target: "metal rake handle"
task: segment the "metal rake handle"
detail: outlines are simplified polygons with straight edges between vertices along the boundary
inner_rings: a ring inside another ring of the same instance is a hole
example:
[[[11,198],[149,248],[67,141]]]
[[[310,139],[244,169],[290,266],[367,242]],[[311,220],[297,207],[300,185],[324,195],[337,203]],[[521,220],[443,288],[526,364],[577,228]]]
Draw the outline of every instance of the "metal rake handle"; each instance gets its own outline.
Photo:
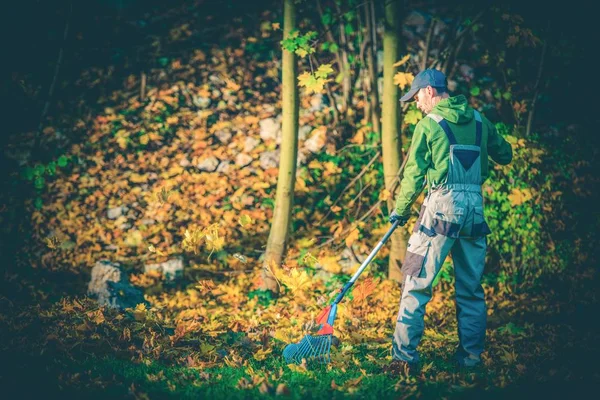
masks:
[[[363,262],[360,267],[353,276],[350,281],[346,283],[334,301],[334,304],[338,304],[342,299],[350,288],[352,287],[354,283],[370,263],[379,251],[387,241],[394,231],[399,225],[400,221],[395,221],[391,227],[374,249],[371,252],[367,258]]]

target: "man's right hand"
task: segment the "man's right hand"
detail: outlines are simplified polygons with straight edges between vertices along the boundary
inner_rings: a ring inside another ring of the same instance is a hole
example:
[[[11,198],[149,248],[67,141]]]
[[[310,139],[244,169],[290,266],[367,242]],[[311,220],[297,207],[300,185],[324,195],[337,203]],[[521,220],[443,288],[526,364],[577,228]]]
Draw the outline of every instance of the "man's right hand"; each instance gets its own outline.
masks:
[[[406,217],[399,215],[395,210],[390,214],[389,218],[389,222],[393,224],[394,223],[397,221],[399,221],[399,226],[403,226],[407,223],[408,219],[408,217]]]

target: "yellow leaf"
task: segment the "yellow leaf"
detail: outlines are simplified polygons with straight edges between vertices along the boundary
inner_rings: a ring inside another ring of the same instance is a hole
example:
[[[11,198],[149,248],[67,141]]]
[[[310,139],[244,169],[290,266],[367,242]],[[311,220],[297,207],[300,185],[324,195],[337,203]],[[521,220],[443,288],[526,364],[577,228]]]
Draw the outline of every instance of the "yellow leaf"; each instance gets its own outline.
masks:
[[[240,226],[244,228],[248,226],[253,224],[255,222],[250,216],[246,214],[242,214],[239,218],[238,222],[240,225]]]
[[[295,292],[309,285],[310,283],[310,278],[305,271],[299,272],[297,268],[290,269],[290,275],[280,274],[280,278],[281,282],[293,292]]]
[[[280,28],[280,23],[272,23],[271,25],[273,30],[279,30]]]
[[[333,67],[332,69],[331,64],[321,64],[315,73],[316,78],[326,78],[329,74],[334,72]]]
[[[139,230],[132,230],[127,236],[125,240],[125,245],[129,246],[130,247],[136,247],[142,244],[143,239],[142,234]]]
[[[301,48],[297,48],[295,51],[296,54],[302,58],[306,56],[308,53],[305,49]]]
[[[384,189],[380,192],[379,199],[379,200],[383,201],[387,201],[391,196],[391,194],[389,190],[388,189]]]
[[[342,268],[339,264],[337,260],[337,257],[333,256],[325,256],[319,258],[319,263],[323,269],[323,270],[336,274],[342,272]]]
[[[140,135],[139,140],[140,144],[145,145],[149,142],[149,136],[145,134],[141,136]]]
[[[120,136],[121,137],[117,137],[116,141],[121,149],[126,149],[127,147],[128,139],[129,138]]]
[[[307,87],[311,82],[314,78],[309,72],[305,72],[301,74],[297,78],[299,82],[298,85],[301,86]]]
[[[339,206],[334,206],[330,207],[331,211],[335,213],[336,213],[342,210],[343,209]]]
[[[202,343],[200,346],[200,351],[202,355],[208,355],[215,351],[215,346],[207,343]]]
[[[141,303],[137,305],[133,311],[134,319],[137,321],[144,321],[146,318],[146,311],[147,311],[146,307],[144,303]]]
[[[257,360],[257,361],[261,361],[265,359],[266,359],[267,355],[271,353],[272,351],[272,349],[271,348],[267,349],[266,350],[261,348],[255,354],[254,352],[253,358]]]
[[[314,245],[316,241],[316,239],[314,238],[302,238],[297,241],[296,244],[298,247],[299,248],[308,248]]]
[[[289,364],[287,365],[290,370],[294,372],[305,374],[310,374],[310,372],[307,368],[306,363],[305,363],[298,364]]]
[[[148,175],[146,174],[141,174],[133,173],[129,178],[131,182],[136,183],[146,183],[148,180]]]
[[[91,321],[98,325],[104,322],[106,320],[105,319],[101,309],[98,310],[94,312],[88,312],[87,314]]]
[[[163,252],[159,249],[155,248],[155,246],[154,245],[150,245],[148,248],[149,251],[156,254],[160,256],[164,256],[169,255]]]
[[[355,228],[355,229],[351,231],[347,238],[345,240],[346,245],[349,247],[358,239],[360,232],[358,228]]]
[[[361,129],[356,132],[356,133],[350,140],[350,142],[355,144],[359,144],[359,145],[364,143],[364,131]]]
[[[508,196],[512,206],[517,206],[526,202],[532,199],[532,194],[531,189],[526,188],[522,189],[514,188]]]
[[[401,88],[399,89],[403,89],[412,83],[414,76],[410,73],[399,72],[394,75],[393,80],[394,84],[396,84]]]

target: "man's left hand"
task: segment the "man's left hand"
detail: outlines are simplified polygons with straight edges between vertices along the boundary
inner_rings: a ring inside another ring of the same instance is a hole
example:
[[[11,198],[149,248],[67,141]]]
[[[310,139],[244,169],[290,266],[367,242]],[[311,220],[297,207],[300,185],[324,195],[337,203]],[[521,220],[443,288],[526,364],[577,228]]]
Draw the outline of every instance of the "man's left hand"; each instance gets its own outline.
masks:
[[[399,226],[403,226],[407,223],[408,219],[408,217],[406,217],[399,215],[395,210],[390,214],[389,218],[389,222],[393,224],[394,223],[397,221],[399,221]]]

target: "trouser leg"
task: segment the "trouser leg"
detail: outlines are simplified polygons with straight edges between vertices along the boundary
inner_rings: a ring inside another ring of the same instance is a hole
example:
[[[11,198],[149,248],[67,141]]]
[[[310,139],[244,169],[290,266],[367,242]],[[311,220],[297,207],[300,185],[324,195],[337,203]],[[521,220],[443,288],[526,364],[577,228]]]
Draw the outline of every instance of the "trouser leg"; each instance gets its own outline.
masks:
[[[411,252],[411,243],[426,242],[428,247],[422,267],[417,276],[405,276],[392,346],[392,358],[416,364],[420,358],[416,349],[421,339],[424,328],[424,322],[425,308],[432,295],[432,284],[452,246],[454,239],[441,235],[437,235],[432,238],[427,237],[421,232],[414,233],[409,240],[408,252]]]
[[[480,362],[480,356],[484,347],[487,314],[484,293],[481,283],[485,260],[486,246],[486,237],[478,238],[459,238],[452,249],[452,257],[454,265],[455,275],[456,305],[458,325],[459,347],[457,354],[460,363],[467,366],[474,365]]]

